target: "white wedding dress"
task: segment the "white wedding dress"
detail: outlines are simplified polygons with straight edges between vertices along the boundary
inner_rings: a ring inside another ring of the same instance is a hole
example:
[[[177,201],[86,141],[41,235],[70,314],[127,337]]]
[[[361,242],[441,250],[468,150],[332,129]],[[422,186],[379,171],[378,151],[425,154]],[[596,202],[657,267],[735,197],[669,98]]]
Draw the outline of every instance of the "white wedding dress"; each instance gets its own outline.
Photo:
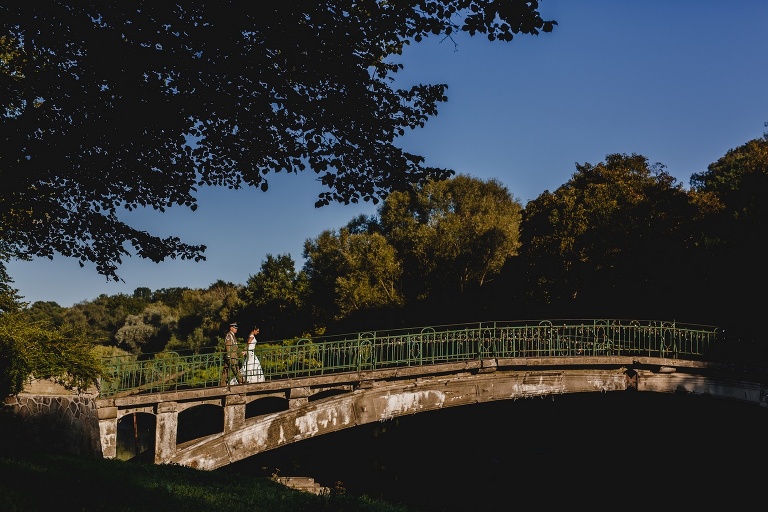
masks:
[[[251,383],[264,382],[265,380],[264,373],[260,362],[258,358],[254,353],[256,342],[255,337],[250,337],[247,346],[247,350],[245,356],[245,360],[241,369],[241,374],[245,382],[243,383]],[[237,384],[237,379],[233,378],[229,384],[233,385]]]

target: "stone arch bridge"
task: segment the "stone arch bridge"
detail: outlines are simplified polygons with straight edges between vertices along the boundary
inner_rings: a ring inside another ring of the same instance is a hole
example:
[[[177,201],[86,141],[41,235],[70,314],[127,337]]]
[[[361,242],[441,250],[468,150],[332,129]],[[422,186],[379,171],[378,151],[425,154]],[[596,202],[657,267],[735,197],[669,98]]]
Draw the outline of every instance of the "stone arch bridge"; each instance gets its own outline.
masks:
[[[368,423],[383,421],[400,416],[498,400],[511,400],[569,393],[643,392],[696,394],[734,400],[766,407],[768,384],[765,374],[718,363],[678,358],[603,354],[595,356],[479,357],[469,360],[391,368],[381,368],[271,380],[261,383],[179,390],[96,399],[102,453],[105,458],[129,458],[142,454],[158,463],[172,463],[205,470],[213,470],[259,453],[313,437]]]

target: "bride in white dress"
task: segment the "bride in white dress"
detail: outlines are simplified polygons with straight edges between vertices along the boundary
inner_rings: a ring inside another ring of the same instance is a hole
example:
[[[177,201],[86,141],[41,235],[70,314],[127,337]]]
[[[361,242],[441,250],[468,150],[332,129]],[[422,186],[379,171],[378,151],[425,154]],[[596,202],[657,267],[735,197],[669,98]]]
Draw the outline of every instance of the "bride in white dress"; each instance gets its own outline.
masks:
[[[247,341],[247,345],[245,355],[245,359],[240,371],[245,383],[251,383],[264,382],[265,380],[264,373],[260,362],[258,358],[254,353],[256,342],[256,336],[260,331],[258,327],[254,327],[250,333]],[[237,384],[237,380],[235,377],[230,384]]]

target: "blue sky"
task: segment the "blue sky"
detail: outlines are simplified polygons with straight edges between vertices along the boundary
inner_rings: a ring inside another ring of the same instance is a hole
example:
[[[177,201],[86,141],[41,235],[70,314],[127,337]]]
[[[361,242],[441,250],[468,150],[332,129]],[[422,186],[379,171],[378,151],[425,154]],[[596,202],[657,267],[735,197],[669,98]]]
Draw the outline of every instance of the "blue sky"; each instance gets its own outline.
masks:
[[[522,204],[565,183],[575,171],[575,163],[600,163],[609,153],[638,153],[664,165],[686,188],[691,174],[702,171],[730,150],[762,135],[768,114],[768,3],[764,0],[654,0],[632,1],[600,0],[540,0],[542,17],[559,21],[553,33],[518,37],[507,45],[461,34],[452,42],[433,37],[410,47],[402,58],[406,70],[398,75],[399,83],[448,83],[448,101],[423,130],[405,135],[399,145],[426,157],[428,165],[453,169],[483,179],[497,178]],[[207,261],[199,263],[173,260],[157,264],[134,257],[127,259],[118,272],[125,283],[108,282],[90,266],[81,269],[76,260],[57,256],[53,261],[11,262],[8,270],[25,301],[54,301],[65,307],[103,294],[132,293],[137,287],[162,288],[179,287],[204,288],[219,280],[242,284],[258,272],[267,254],[290,254],[301,267],[303,243],[326,229],[337,229],[357,215],[376,213],[375,205],[333,205],[317,209],[312,205],[321,189],[312,174],[294,175],[270,175],[270,191],[203,189],[196,213],[176,207],[165,213],[137,212],[125,219],[157,235],[179,235],[185,242],[208,245]]]

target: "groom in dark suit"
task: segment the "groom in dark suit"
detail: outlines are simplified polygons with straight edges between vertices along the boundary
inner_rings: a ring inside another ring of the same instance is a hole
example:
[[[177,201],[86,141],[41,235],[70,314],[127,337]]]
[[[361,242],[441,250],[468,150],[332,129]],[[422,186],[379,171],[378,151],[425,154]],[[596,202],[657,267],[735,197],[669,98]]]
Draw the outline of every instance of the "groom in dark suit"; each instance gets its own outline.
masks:
[[[239,325],[236,322],[229,325],[229,330],[225,337],[225,357],[222,369],[222,375],[221,386],[230,385],[230,374],[236,379],[236,383],[239,384],[243,381],[240,369],[240,363],[239,359],[241,354],[238,349],[236,334]]]

